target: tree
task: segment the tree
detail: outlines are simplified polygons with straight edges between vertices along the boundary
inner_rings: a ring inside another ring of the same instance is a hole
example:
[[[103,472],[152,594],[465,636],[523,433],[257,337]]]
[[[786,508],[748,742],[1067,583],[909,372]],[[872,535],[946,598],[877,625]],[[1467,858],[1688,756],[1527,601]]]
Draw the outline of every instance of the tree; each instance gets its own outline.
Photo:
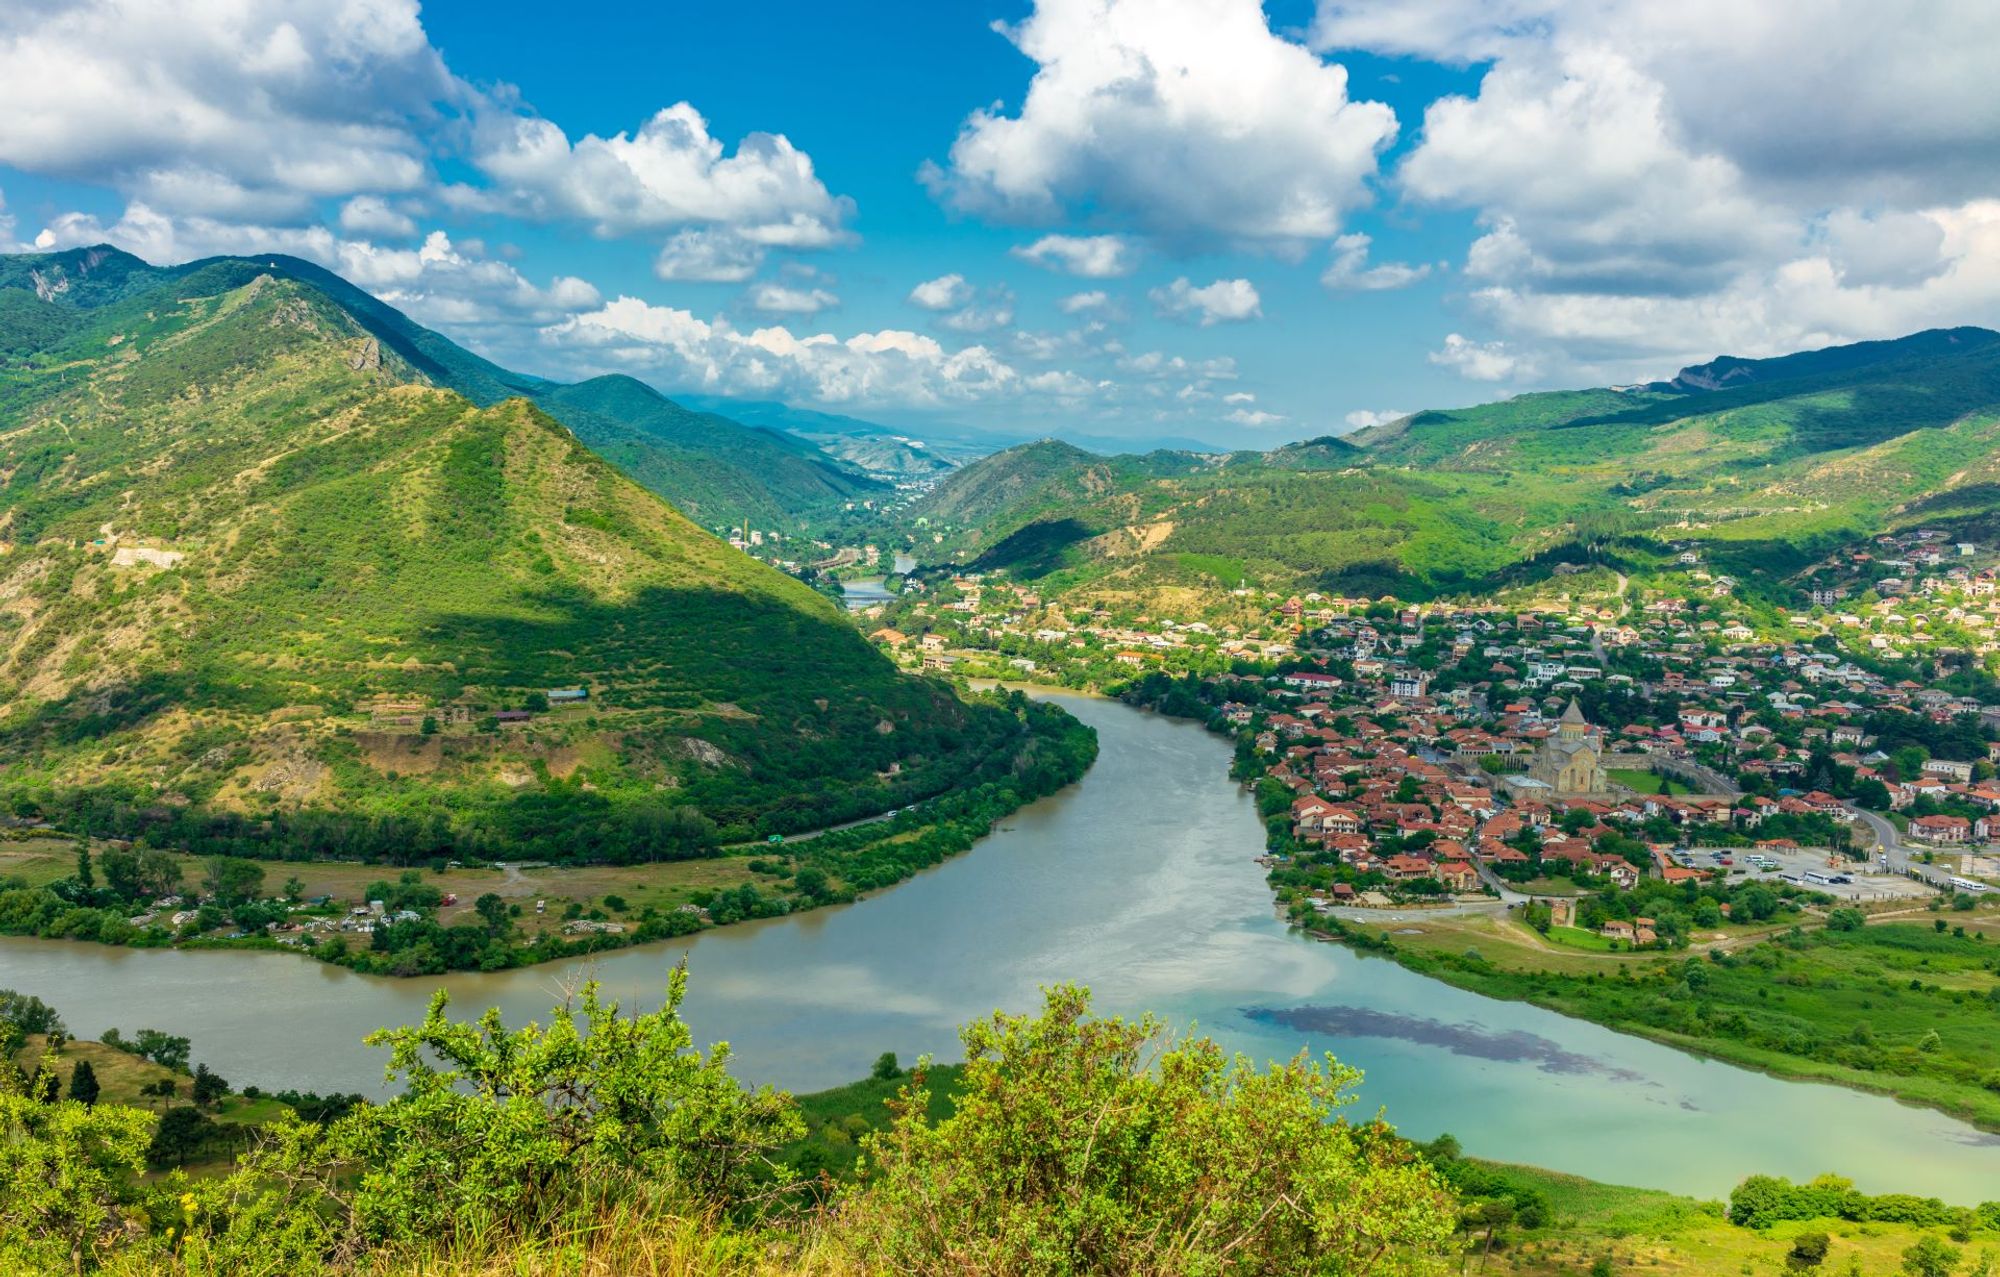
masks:
[[[65,1032],[65,1027],[61,1017],[53,1008],[34,995],[20,993],[10,989],[0,989],[0,1022],[13,1026],[21,1034],[53,1034]]]
[[[152,849],[140,850],[112,847],[104,850],[97,860],[107,886],[122,898],[129,900],[152,899],[178,891],[182,878],[180,863],[170,853]]]
[[[495,893],[484,893],[474,903],[474,911],[485,925],[489,933],[495,937],[504,936],[511,926],[507,903]]]
[[[79,884],[86,890],[94,890],[95,880],[89,847],[87,843],[80,842],[77,847],[76,860],[76,877]]]
[[[199,1109],[191,1106],[170,1107],[161,1117],[145,1156],[148,1164],[157,1169],[185,1166],[190,1158],[195,1156],[214,1125]]]
[[[843,1222],[866,1267],[889,1271],[1105,1271],[1108,1264],[1129,1272],[1388,1272],[1441,1263],[1457,1225],[1456,1201],[1428,1162],[1381,1123],[1336,1120],[1360,1074],[1329,1060],[1324,1068],[1304,1055],[1262,1071],[1202,1038],[1163,1043],[1160,1021],[1091,1018],[1088,994],[1073,985],[1050,988],[1039,1017],[995,1015],[962,1028],[965,1063],[953,1112],[933,1122],[921,1063],[895,1105],[892,1126],[864,1138],[868,1177]]]
[[[1830,1250],[1830,1238],[1827,1233],[1815,1231],[1798,1234],[1786,1256],[1787,1267],[1796,1273],[1816,1269],[1824,1262]]]
[[[1927,1234],[1902,1252],[1902,1269],[1913,1277],[1950,1277],[1958,1264],[1962,1252],[1934,1235]]]
[[[903,1075],[895,1051],[886,1051],[878,1057],[871,1070],[871,1077],[876,1080],[892,1080]]]
[[[197,1105],[214,1105],[227,1095],[229,1087],[225,1080],[213,1072],[203,1063],[196,1066],[192,1086],[192,1100]]]
[[[303,897],[305,889],[305,883],[298,877],[294,875],[288,877],[283,887],[284,898],[291,903],[298,903]]]
[[[261,894],[265,869],[256,862],[242,857],[218,855],[209,857],[204,862],[204,888],[226,906],[241,903]]]
[[[828,877],[825,872],[814,866],[806,866],[796,871],[793,881],[795,890],[801,895],[812,901],[818,902],[826,899],[830,890]]]
[[[100,1094],[101,1089],[93,1068],[88,1060],[79,1060],[73,1070],[68,1090],[69,1098],[79,1102],[88,1107],[95,1104]]]
[[[1835,908],[1828,913],[1827,922],[1829,929],[1836,931],[1853,931],[1861,929],[1865,923],[1865,916],[1860,910],[1852,908]]]
[[[190,1039],[184,1036],[173,1035],[154,1029],[146,1028],[138,1031],[126,1049],[137,1055],[150,1060],[176,1073],[187,1072],[191,1048]]]

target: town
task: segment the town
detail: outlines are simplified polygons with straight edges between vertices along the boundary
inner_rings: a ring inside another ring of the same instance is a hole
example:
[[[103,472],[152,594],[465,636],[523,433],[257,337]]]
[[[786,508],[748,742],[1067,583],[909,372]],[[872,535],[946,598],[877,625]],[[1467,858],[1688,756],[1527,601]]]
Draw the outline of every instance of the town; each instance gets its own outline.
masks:
[[[1238,741],[1237,774],[1256,791],[1272,831],[1265,858],[1281,906],[1303,921],[1424,905],[1517,909],[1547,934],[1616,949],[1683,947],[1737,912],[1734,891],[1755,886],[1748,920],[1767,920],[1793,896],[1876,908],[1927,896],[1977,899],[2000,884],[1999,686],[1986,674],[2000,613],[1992,555],[1921,529],[1847,548],[1802,574],[1793,608],[1746,594],[1691,546],[1644,580],[1598,570],[1559,573],[1537,598],[1421,603],[1239,588],[1202,595],[1182,617],[1158,616],[1106,598],[1072,606],[1001,574],[941,571],[905,577],[900,594],[862,609],[863,628],[902,665],[924,671],[1106,690],[1229,731]],[[1715,885],[1707,906],[1668,908],[1642,886]]]

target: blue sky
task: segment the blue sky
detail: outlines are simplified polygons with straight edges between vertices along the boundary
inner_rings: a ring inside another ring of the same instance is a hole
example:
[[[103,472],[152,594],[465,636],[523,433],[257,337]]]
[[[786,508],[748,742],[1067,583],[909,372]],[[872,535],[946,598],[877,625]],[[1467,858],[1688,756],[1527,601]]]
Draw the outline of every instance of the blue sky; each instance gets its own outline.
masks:
[[[672,391],[775,399],[903,424],[1269,446],[1406,412],[1555,386],[1638,380],[1719,353],[1767,354],[1951,323],[2000,323],[2000,113],[1984,83],[2000,34],[1991,5],[1942,3],[1923,28],[1850,0],[1740,7],[1702,0],[1667,8],[1637,0],[1286,0],[1034,0],[938,4],[430,4],[399,0],[53,0],[0,13],[0,241],[26,249],[110,240],[160,262],[220,252],[290,251],[316,259],[502,363],[562,378],[625,370]]]

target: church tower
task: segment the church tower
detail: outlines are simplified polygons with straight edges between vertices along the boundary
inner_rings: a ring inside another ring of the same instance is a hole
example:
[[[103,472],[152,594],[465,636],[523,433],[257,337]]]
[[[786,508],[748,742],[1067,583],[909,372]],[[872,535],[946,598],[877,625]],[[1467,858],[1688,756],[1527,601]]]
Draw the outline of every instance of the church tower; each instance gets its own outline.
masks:
[[[1558,723],[1557,735],[1562,741],[1584,742],[1591,734],[1593,729],[1584,717],[1577,699],[1573,696]]]

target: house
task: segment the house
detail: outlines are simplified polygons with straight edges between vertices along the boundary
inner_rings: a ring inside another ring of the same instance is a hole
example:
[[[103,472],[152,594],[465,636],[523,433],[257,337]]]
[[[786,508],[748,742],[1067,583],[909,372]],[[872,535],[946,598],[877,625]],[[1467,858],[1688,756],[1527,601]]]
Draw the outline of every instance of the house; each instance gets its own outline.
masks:
[[[1943,815],[1932,815],[1913,818],[1908,825],[1912,836],[1925,841],[1936,843],[1963,843],[1969,841],[1971,833],[1971,822],[1962,817]]]
[[[1449,860],[1441,863],[1435,868],[1435,876],[1447,886],[1456,891],[1469,891],[1475,889],[1478,884],[1478,873],[1470,863],[1459,860]]]
[[[1969,762],[1934,758],[1923,762],[1921,770],[1926,774],[1944,777],[1960,783],[1966,783],[1972,779],[1973,765]]]
[[[1433,876],[1434,868],[1431,862],[1418,857],[1398,853],[1384,861],[1382,865],[1382,872],[1393,881],[1406,881]]]

